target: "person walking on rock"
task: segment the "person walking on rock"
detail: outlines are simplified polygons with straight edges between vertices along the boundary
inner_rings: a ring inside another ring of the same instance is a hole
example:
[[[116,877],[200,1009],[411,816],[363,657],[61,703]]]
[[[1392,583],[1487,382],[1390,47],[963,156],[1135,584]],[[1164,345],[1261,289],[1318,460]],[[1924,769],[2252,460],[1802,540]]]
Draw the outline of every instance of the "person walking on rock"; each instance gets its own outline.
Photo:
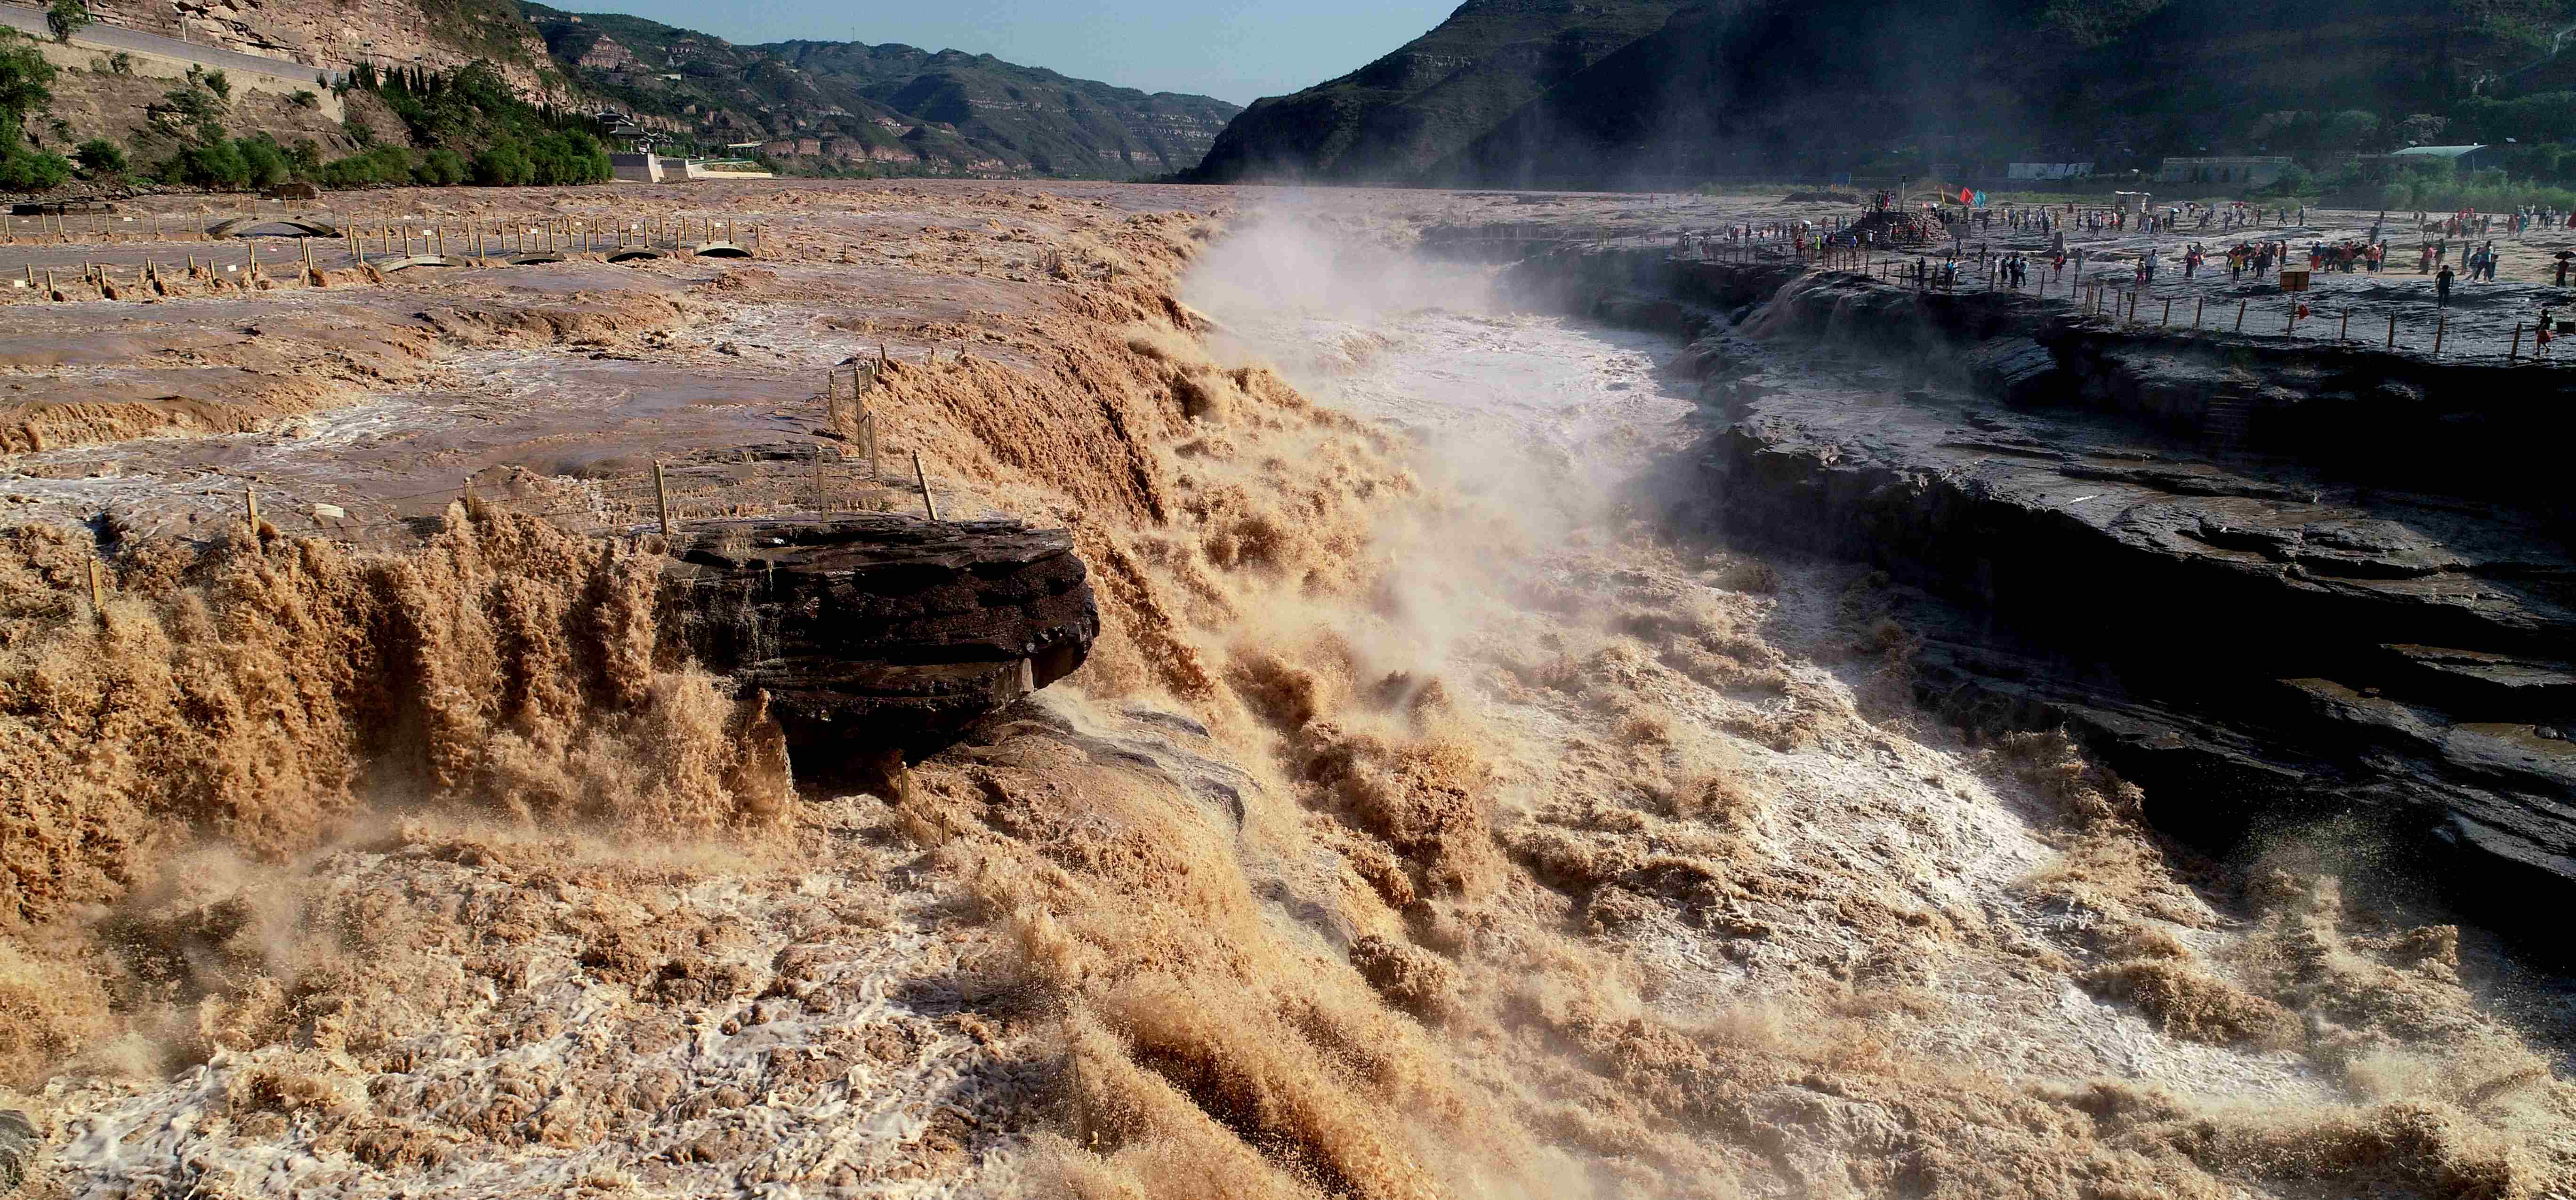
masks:
[[[2437,288],[2437,307],[2446,309],[2451,295],[2455,275],[2452,267],[2445,262],[2435,277]]]

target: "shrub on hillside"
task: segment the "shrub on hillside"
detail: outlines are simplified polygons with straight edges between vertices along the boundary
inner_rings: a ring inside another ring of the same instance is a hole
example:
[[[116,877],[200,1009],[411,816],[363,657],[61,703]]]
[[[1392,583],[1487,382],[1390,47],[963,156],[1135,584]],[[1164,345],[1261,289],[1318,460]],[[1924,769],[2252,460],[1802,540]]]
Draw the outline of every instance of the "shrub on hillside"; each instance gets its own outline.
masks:
[[[469,169],[462,156],[447,148],[435,148],[425,153],[411,173],[415,182],[435,186],[452,186],[464,183],[469,177]]]
[[[333,189],[345,189],[369,186],[412,183],[413,157],[407,148],[388,144],[376,144],[360,154],[332,161],[323,168],[322,183]]]
[[[375,182],[474,183],[496,186],[604,183],[613,176],[606,150],[588,130],[589,117],[519,100],[493,64],[477,61],[447,76],[413,67],[379,70],[365,63],[351,69],[350,86],[370,91],[403,121],[414,142],[433,149],[402,178],[391,178],[381,165],[332,165],[342,178],[376,175]],[[353,122],[349,133],[364,145],[374,134]]]
[[[509,186],[524,185],[533,181],[535,170],[526,153],[525,147],[516,141],[502,141],[485,149],[474,159],[473,178],[476,183],[488,186]]]
[[[69,181],[73,173],[72,163],[63,156],[19,145],[0,150],[0,191],[27,192],[40,191],[58,187]]]
[[[246,138],[217,140],[183,149],[162,163],[156,173],[165,182],[216,190],[247,190],[271,187],[292,177],[295,157],[265,133]]]
[[[91,139],[80,144],[72,155],[83,175],[89,177],[121,174],[128,169],[128,158],[118,146],[104,139]]]
[[[53,100],[49,87],[58,70],[45,59],[37,45],[12,29],[0,28],[0,148],[15,144],[19,124],[25,114],[45,108]]]

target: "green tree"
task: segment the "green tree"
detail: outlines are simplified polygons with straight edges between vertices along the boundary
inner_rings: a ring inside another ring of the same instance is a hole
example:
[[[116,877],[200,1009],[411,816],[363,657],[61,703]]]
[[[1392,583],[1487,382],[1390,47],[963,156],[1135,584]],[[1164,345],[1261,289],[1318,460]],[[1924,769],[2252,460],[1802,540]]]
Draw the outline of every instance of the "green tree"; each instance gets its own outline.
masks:
[[[0,191],[34,192],[59,187],[72,177],[72,164],[61,155],[37,151],[23,146],[13,146],[0,154]]]
[[[73,35],[95,22],[82,0],[53,0],[46,12],[46,21],[54,40],[59,44],[67,44]]]
[[[422,155],[420,161],[412,170],[413,178],[418,182],[433,186],[453,186],[466,182],[471,172],[463,157],[451,149],[435,148]]]
[[[248,186],[251,178],[249,164],[244,160],[239,143],[231,140],[221,140],[209,144],[186,148],[165,162],[158,173],[167,181],[214,190],[238,190]]]
[[[473,165],[473,182],[489,186],[509,186],[524,185],[535,181],[535,167],[528,157],[524,146],[516,141],[505,140],[488,147],[476,156]]]
[[[2294,164],[2273,183],[2262,188],[2254,189],[2252,194],[2285,197],[2314,195],[2317,187],[2317,177],[2304,167]]]
[[[48,86],[55,77],[57,69],[45,59],[35,43],[13,30],[0,28],[0,119],[0,136],[13,141],[25,114],[49,106],[53,97]]]
[[[38,46],[13,30],[0,29],[0,191],[40,191],[59,186],[71,178],[71,161],[58,154],[40,151],[24,144],[21,131],[25,116],[52,103],[49,87],[58,70],[44,59]]]
[[[2440,115],[2419,113],[2410,115],[2398,124],[2400,138],[2409,144],[2436,144],[2450,124],[2449,119]]]
[[[262,133],[252,137],[235,140],[235,148],[244,165],[243,182],[249,188],[266,188],[285,181],[291,176],[291,156],[270,134]]]
[[[223,106],[199,86],[166,91],[161,104],[147,106],[147,117],[174,136],[191,135],[200,143],[212,143],[225,137],[221,117]]]
[[[2371,153],[2383,149],[2382,122],[2377,115],[2363,110],[2346,110],[2325,115],[2319,122],[2314,144],[2315,152],[2324,155]]]
[[[325,186],[335,189],[347,189],[380,184],[402,184],[412,182],[414,168],[411,154],[406,148],[388,144],[378,144],[359,154],[332,161],[321,172]]]
[[[104,139],[92,139],[79,144],[72,157],[86,177],[121,174],[127,169],[128,161],[123,151],[113,143]]]
[[[537,176],[531,181],[540,184],[585,184],[605,182],[611,177],[612,171],[605,148],[588,133],[576,130],[562,130],[542,136],[531,146],[530,155]]]

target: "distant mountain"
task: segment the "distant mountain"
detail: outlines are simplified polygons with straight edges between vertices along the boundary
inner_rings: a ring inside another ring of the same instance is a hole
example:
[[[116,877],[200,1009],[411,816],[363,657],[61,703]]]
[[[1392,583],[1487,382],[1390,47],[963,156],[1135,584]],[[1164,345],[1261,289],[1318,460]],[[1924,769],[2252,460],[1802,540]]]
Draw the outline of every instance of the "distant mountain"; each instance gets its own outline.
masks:
[[[2400,125],[2438,137],[2439,117],[2576,72],[2524,71],[2576,17],[2572,0],[2353,0],[2325,6],[2287,0],[1876,0],[1700,0],[1690,3],[1471,0],[1438,29],[1357,73],[1287,97],[1257,100],[1218,140],[1196,177],[1211,180],[1299,177],[1361,182],[1568,187],[1669,186],[1701,179],[1792,174],[1921,174],[1942,163],[1997,170],[2008,160],[2084,160],[2152,168],[2160,155],[2294,153],[2316,161],[2403,144]],[[2355,119],[2323,126],[2364,131],[2338,144],[2308,134],[2328,115]]]
[[[1336,181],[1404,179],[1420,175],[1564,80],[1665,24],[1682,0],[1469,0],[1438,27],[1360,70],[1290,96],[1258,100],[1226,129],[1193,177],[1210,182],[1289,177]]]
[[[650,123],[712,143],[759,143],[770,157],[807,165],[1128,179],[1195,168],[1239,107],[1209,97],[1143,92],[955,51],[932,52],[908,46],[806,41],[738,46],[719,38],[632,16],[567,12],[532,3],[522,5],[559,68],[575,85],[631,109]]]

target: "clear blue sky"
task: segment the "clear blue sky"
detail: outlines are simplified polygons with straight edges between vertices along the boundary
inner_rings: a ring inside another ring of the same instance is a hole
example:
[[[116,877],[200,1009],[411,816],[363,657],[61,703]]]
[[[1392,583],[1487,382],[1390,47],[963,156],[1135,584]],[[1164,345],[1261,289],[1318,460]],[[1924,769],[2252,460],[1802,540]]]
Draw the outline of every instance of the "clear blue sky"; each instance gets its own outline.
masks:
[[[1007,61],[1144,90],[1205,94],[1243,105],[1260,96],[1289,93],[1358,68],[1433,27],[1455,9],[1460,0],[939,0],[902,4],[783,0],[747,5],[709,4],[700,0],[551,0],[567,10],[623,12],[749,44],[796,39],[896,43],[990,54]]]

